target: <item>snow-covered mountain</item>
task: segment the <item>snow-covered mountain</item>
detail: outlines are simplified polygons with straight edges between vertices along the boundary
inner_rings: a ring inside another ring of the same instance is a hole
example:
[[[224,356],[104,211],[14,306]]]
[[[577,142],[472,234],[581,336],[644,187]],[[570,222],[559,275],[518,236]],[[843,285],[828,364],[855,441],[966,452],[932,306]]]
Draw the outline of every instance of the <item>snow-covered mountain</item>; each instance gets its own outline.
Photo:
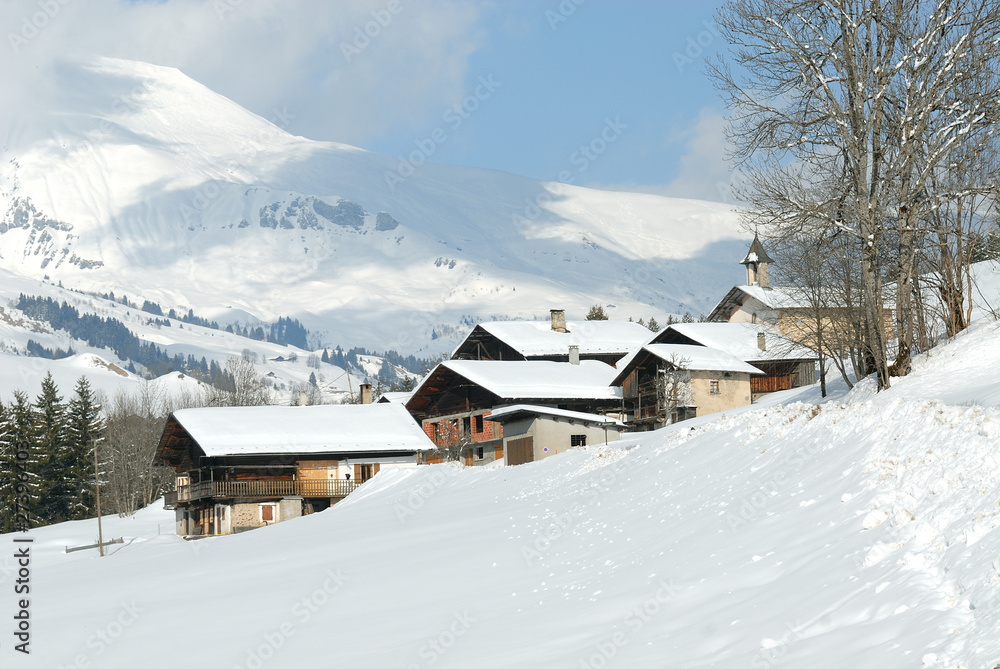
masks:
[[[245,314],[267,321],[292,315],[330,342],[412,353],[446,351],[462,332],[461,322],[494,317],[543,317],[551,307],[579,317],[592,303],[610,304],[613,318],[706,311],[740,275],[736,266],[746,242],[728,205],[543,182],[495,171],[423,163],[418,151],[404,158],[383,156],[349,146],[292,136],[273,123],[252,114],[171,68],[103,58],[61,63],[47,83],[44,111],[13,125],[0,158],[0,267],[34,280],[47,277],[79,290],[124,294],[224,322]]]

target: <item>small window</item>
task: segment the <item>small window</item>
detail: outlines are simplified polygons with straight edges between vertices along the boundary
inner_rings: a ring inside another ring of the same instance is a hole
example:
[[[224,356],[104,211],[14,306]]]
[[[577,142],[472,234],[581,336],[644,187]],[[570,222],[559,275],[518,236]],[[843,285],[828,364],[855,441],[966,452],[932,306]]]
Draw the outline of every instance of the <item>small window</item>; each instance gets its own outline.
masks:
[[[586,446],[586,434],[581,434],[579,435],[571,435],[570,442],[570,447],[579,447]]]
[[[710,394],[720,394],[720,388],[718,380],[710,380]]]
[[[475,433],[482,433],[484,430],[484,421],[482,415],[476,415],[475,418]]]
[[[359,483],[363,483],[372,478],[375,472],[373,464],[355,464],[355,480]]]
[[[262,504],[260,508],[261,510],[261,520],[265,522],[272,522],[274,519],[274,504]]]
[[[477,459],[483,459],[484,455],[484,448],[479,446],[476,450],[476,455]]]
[[[467,435],[471,433],[471,417],[462,417],[462,432]]]

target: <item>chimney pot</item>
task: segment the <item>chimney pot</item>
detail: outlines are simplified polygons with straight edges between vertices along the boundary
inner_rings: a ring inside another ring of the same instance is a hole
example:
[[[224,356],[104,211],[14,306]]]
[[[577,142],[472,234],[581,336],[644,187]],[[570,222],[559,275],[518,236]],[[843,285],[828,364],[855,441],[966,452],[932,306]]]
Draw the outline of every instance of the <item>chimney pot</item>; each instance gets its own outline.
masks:
[[[765,333],[762,331],[757,333],[757,344],[758,348],[762,351],[766,351],[766,344]]]
[[[570,345],[569,348],[569,361],[571,364],[578,365],[580,364],[580,360],[579,345]]]
[[[550,311],[551,325],[551,329],[556,332],[566,333],[566,327],[565,310],[558,310],[554,309]]]
[[[359,388],[360,396],[360,404],[372,404],[372,384],[361,384]]]

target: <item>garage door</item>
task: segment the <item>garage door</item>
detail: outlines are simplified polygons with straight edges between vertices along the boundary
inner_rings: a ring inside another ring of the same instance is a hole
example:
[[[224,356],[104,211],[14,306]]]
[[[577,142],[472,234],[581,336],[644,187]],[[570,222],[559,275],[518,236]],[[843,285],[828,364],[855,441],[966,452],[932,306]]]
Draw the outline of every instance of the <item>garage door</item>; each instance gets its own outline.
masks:
[[[533,436],[524,437],[508,440],[506,444],[507,456],[507,465],[517,465],[533,461]]]

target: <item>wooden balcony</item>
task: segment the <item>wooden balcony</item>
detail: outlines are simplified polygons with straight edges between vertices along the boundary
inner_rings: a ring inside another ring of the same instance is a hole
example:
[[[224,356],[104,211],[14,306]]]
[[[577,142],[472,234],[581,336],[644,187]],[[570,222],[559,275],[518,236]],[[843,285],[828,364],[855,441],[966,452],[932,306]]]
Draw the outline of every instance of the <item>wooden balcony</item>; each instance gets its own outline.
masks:
[[[175,509],[178,503],[208,498],[268,498],[297,496],[312,498],[322,497],[337,498],[345,497],[358,488],[362,484],[356,481],[342,480],[249,480],[245,481],[226,481],[204,482],[178,487],[176,491],[167,493],[165,497],[165,509]]]

